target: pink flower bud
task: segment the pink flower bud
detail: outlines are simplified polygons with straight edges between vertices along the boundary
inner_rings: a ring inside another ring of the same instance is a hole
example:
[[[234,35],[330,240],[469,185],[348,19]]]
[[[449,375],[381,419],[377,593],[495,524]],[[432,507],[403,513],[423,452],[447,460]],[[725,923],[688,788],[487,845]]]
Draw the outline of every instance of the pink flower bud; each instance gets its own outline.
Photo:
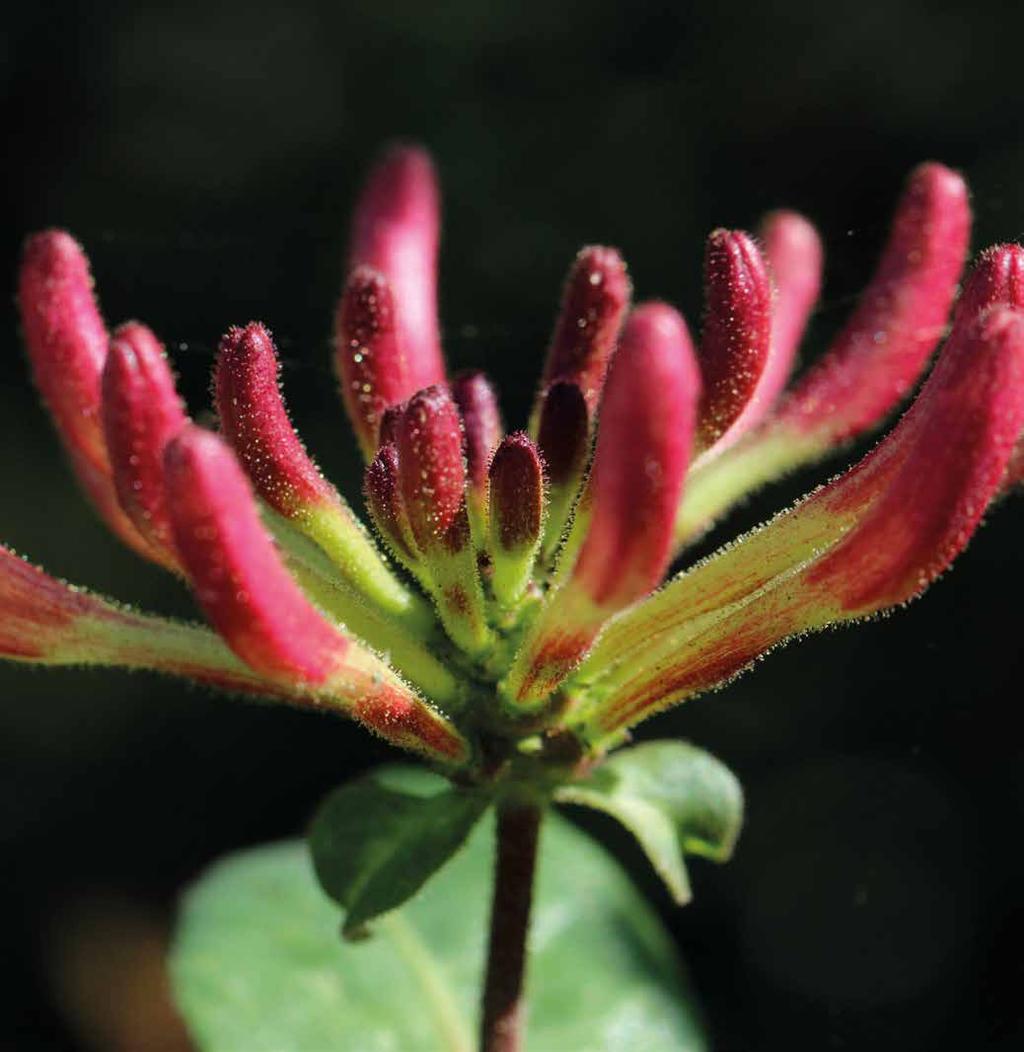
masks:
[[[312,505],[328,504],[337,499],[333,488],[325,481],[296,434],[286,411],[279,386],[279,364],[271,335],[263,325],[254,322],[242,327],[232,327],[222,340],[218,352],[214,381],[216,403],[223,433],[234,447],[263,500],[289,518]]]
[[[631,288],[624,262],[614,249],[593,245],[580,251],[567,277],[560,309],[542,377],[543,387],[562,380],[574,383],[581,389],[591,412],[596,409],[604,383],[606,371],[630,300]]]
[[[698,449],[706,450],[713,446],[726,447],[747,430],[763,415],[759,387],[769,362],[771,347],[771,287],[765,263],[752,237],[740,231],[715,230],[709,237],[705,257],[705,315],[700,351],[702,393],[697,434]]]
[[[440,344],[436,287],[440,216],[439,195],[433,164],[425,151],[416,147],[399,145],[387,151],[370,174],[354,215],[350,252],[350,270],[365,264],[382,274],[393,291],[401,353],[405,355],[411,392],[443,381],[445,373]]]
[[[552,486],[562,486],[579,479],[585,463],[588,449],[589,416],[586,401],[579,386],[570,382],[560,381],[553,384],[543,395],[539,419],[537,443],[542,454]]]
[[[191,579],[201,607],[232,649],[253,668],[269,677],[320,685],[340,666],[349,642],[312,607],[285,569],[261,521],[251,488],[230,449],[218,436],[190,425],[167,447],[166,480],[176,546]]]
[[[150,330],[139,323],[127,323],[114,332],[102,377],[102,421],[117,493],[121,506],[139,531],[156,549],[164,553],[170,565],[177,565],[164,480],[164,453],[166,446],[188,422],[173,376],[162,347]]]
[[[398,436],[399,472],[402,496],[416,544],[422,552],[427,553],[452,542],[451,529],[458,528],[460,512],[464,512],[465,470],[461,421],[455,404],[445,386],[436,385],[420,391],[410,399],[403,413]]]
[[[611,367],[599,423],[591,482],[593,498],[588,532],[572,576],[597,605],[611,612],[637,600],[655,587],[669,564],[674,521],[693,445],[701,377],[683,317],[666,304],[648,303],[636,309],[628,320]]]
[[[926,163],[913,172],[895,214],[890,236],[878,267],[855,311],[829,350],[781,404],[777,421],[805,432],[820,432],[825,440],[837,443],[878,423],[914,385],[943,332],[968,247],[970,219],[967,189],[960,175],[937,163]]]
[[[467,474],[471,493],[482,503],[488,485],[488,470],[491,458],[503,435],[501,416],[496,394],[486,375],[481,372],[469,372],[456,377],[451,381],[451,393],[460,413],[463,426]]]
[[[353,271],[345,287],[335,317],[335,364],[346,409],[365,457],[370,460],[378,447],[381,418],[387,407],[404,401],[417,389],[410,378],[408,365],[398,337],[392,291],[383,275],[365,266],[360,266]]]
[[[120,507],[114,485],[100,418],[100,379],[107,352],[108,336],[93,295],[93,283],[86,257],[78,244],[65,232],[53,230],[34,235],[26,243],[19,277],[18,304],[34,380],[54,420],[55,426],[78,478],[100,515],[122,540],[148,559],[163,563],[163,557],[142,538]]]
[[[955,325],[963,318],[977,317],[986,309],[999,304],[1015,307],[1024,307],[1024,246],[1013,243],[991,246],[981,253],[968,277],[956,306]]]
[[[814,226],[805,218],[795,212],[780,210],[766,216],[759,231],[762,247],[774,288],[774,298],[772,306],[772,352],[759,387],[759,398],[765,412],[772,408],[787,383],[810,315],[817,301],[821,288],[824,254],[821,240]]]

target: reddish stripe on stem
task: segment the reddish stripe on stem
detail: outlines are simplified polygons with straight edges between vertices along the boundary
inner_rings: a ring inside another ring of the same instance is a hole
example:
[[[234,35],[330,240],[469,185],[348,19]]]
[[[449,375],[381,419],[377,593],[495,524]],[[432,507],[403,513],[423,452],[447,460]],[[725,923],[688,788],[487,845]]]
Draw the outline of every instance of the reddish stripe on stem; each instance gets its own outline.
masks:
[[[365,264],[384,275],[394,295],[401,348],[405,355],[412,391],[444,381],[445,372],[441,350],[437,309],[437,262],[440,222],[439,194],[434,166],[425,150],[409,145],[395,145],[383,155],[369,175],[354,215],[349,260],[350,270]]]

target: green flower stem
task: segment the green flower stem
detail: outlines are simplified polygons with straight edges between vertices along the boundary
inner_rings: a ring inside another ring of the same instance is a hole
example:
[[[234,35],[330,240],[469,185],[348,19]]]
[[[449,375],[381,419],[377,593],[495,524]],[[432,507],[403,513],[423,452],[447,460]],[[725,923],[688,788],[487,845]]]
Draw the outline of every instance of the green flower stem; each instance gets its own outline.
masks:
[[[487,967],[482,1002],[480,1052],[521,1052],[524,1046],[525,1016],[524,988],[527,944],[542,808],[536,804],[510,800],[499,805],[496,832],[496,859]]]

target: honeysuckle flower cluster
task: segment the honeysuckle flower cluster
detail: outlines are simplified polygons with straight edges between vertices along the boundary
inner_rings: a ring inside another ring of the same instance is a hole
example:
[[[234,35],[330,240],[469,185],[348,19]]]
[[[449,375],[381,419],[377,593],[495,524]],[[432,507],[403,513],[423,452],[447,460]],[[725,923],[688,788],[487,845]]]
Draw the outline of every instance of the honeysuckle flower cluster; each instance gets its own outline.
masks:
[[[143,614],[54,579],[6,548],[0,549],[0,655],[27,663],[138,666],[351,716],[391,742],[466,777],[492,777],[521,755],[587,765],[649,715],[729,680],[778,643],[826,625],[865,617],[917,596],[964,547],[991,501],[1024,477],[1024,248],[1008,244],[983,252],[960,290],[971,225],[967,189],[958,174],[931,162],[911,173],[875,275],[829,350],[786,392],[802,333],[819,294],[823,253],[813,225],[790,211],[768,215],[757,239],[739,231],[714,230],[705,249],[705,311],[698,343],[675,308],[662,302],[633,303],[625,263],[611,247],[584,248],[570,270],[527,428],[506,434],[494,389],[483,372],[447,377],[435,300],[440,206],[432,162],[416,147],[388,151],[372,173],[356,210],[345,283],[334,318],[334,362],[344,405],[366,462],[364,499],[373,532],[315,466],[289,422],[271,333],[259,322],[229,329],[219,347],[215,368],[216,433],[190,421],[158,337],[138,321],[107,331],[99,313],[85,255],[69,234],[51,230],[28,239],[17,298],[33,374],[83,488],[109,526],[135,551],[187,581],[213,629]],[[915,386],[944,335],[945,343],[932,372],[898,425],[862,461],[769,522],[658,588],[673,559],[749,491],[874,428]]]

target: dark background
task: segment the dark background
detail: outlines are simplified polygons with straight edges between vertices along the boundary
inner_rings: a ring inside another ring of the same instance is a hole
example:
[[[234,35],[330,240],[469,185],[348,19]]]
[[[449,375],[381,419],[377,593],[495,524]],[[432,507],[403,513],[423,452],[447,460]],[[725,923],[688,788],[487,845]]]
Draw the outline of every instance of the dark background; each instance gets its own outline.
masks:
[[[640,296],[669,296],[698,318],[701,239],[715,225],[752,226],[767,207],[790,204],[818,221],[828,247],[828,283],[805,350],[819,352],[867,276],[905,173],[920,159],[937,158],[964,169],[975,193],[975,247],[1024,235],[1024,138],[1019,71],[1024,7],[897,0],[882,4],[613,2],[284,4],[228,3],[18,5],[6,15],[0,50],[7,192],[2,216],[3,284],[11,290],[20,239],[39,226],[65,225],[88,246],[108,321],[143,318],[170,344],[193,413],[205,408],[212,346],[227,325],[259,317],[272,327],[288,361],[285,379],[295,418],[321,463],[350,496],[358,492],[357,457],[334,393],[326,343],[351,202],[362,173],[381,143],[398,134],[423,140],[437,155],[446,199],[442,308],[451,363],[484,365],[500,383],[509,421],[522,423],[566,266],[579,245],[597,240],[622,247]],[[748,824],[731,865],[692,864],[697,902],[675,912],[626,839],[600,822],[594,828],[635,871],[679,938],[718,1049],[1019,1049],[1023,1036],[1019,831],[1024,813],[1019,735],[1023,499],[1006,500],[949,576],[908,612],[792,645],[725,692],[696,701],[644,728],[645,736],[688,736],[735,767],[748,790]],[[116,961],[138,943],[158,947],[178,890],[214,858],[241,846],[297,833],[324,791],[388,752],[344,723],[232,702],[149,675],[8,668],[0,669],[4,963],[0,1047],[22,1049],[151,1048],[106,1018],[108,1002],[130,1002]],[[12,308],[4,299],[0,408],[3,420],[0,537],[54,573],[156,610],[187,614],[188,599],[174,583],[118,547],[79,498],[28,380]],[[758,522],[843,461],[773,487],[731,519],[716,541]]]

